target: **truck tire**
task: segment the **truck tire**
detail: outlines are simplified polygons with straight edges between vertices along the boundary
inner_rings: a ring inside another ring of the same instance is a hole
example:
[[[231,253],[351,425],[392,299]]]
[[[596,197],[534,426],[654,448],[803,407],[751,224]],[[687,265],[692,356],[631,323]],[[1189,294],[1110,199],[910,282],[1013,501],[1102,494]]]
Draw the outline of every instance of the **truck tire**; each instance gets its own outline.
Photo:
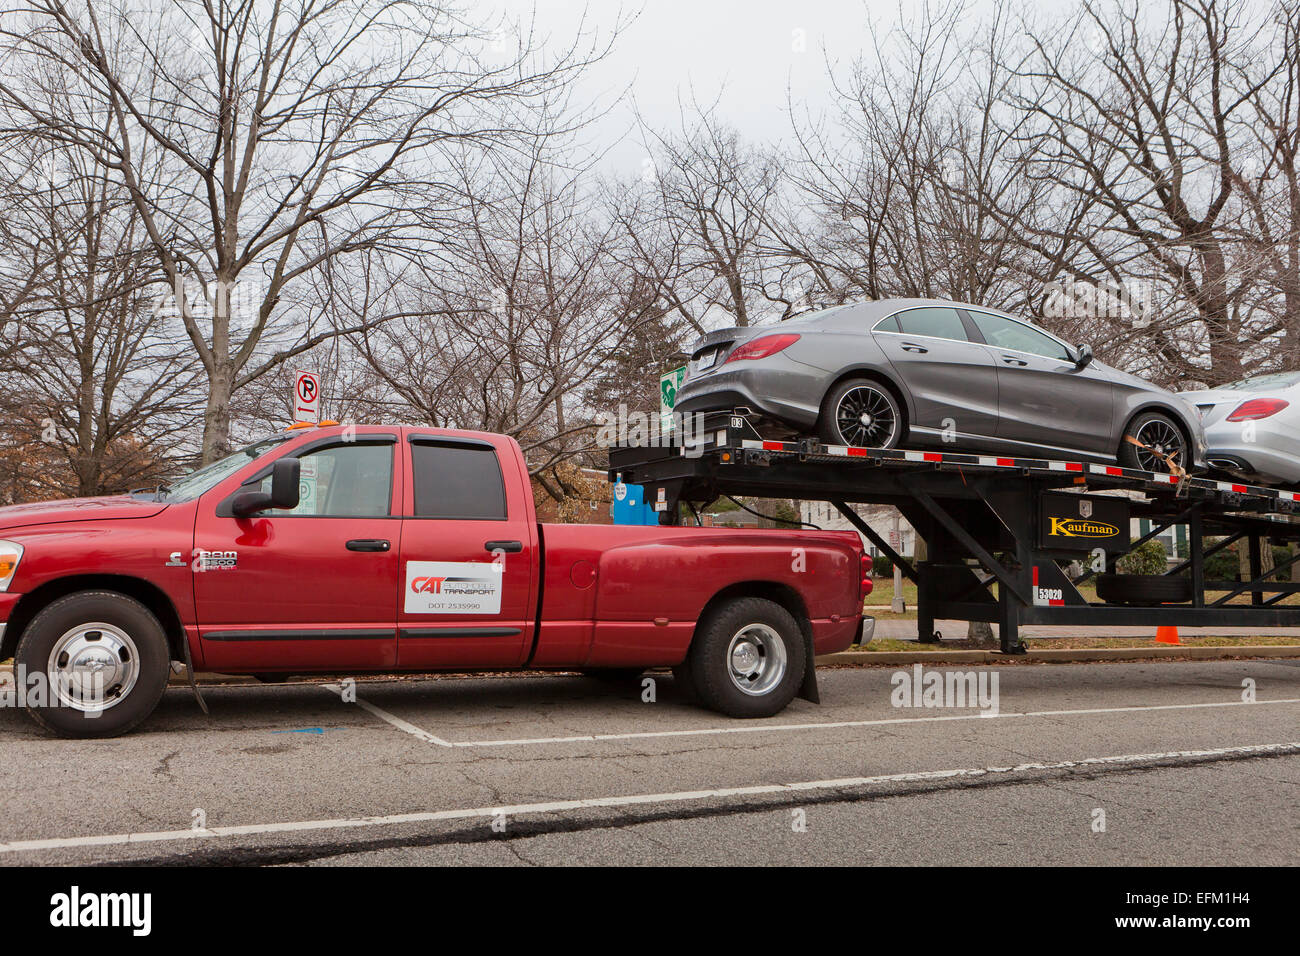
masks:
[[[698,626],[682,672],[695,699],[712,709],[739,719],[769,717],[782,711],[799,691],[807,664],[804,640],[799,624],[785,608],[770,600],[754,597],[735,598],[711,611]]]
[[[14,654],[15,669],[23,668],[28,690],[26,710],[39,725],[61,736],[80,738],[114,737],[134,728],[153,712],[167,685],[170,659],[166,636],[157,618],[139,601],[114,591],[82,591],[59,598],[40,611],[23,633]],[[31,691],[35,674],[45,690],[38,696]]]
[[[1097,575],[1096,594],[1102,601],[1113,604],[1150,605],[1185,603],[1193,599],[1193,590],[1190,578],[1170,575],[1132,575],[1103,573]]]

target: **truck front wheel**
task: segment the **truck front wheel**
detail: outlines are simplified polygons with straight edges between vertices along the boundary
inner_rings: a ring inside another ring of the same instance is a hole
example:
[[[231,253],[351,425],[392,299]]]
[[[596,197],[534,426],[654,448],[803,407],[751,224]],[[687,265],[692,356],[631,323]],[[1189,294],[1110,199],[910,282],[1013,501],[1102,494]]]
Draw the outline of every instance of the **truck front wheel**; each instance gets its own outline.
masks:
[[[783,710],[795,696],[802,681],[807,663],[803,635],[794,617],[783,606],[761,597],[736,598],[711,611],[699,626],[680,676],[688,682],[688,692],[709,708],[739,718],[769,717]]]
[[[140,601],[112,591],[82,591],[62,597],[40,611],[25,630],[15,652],[15,676],[23,688],[26,710],[38,724],[61,736],[84,738],[112,737],[127,732],[144,720],[155,708],[167,684],[170,655],[164,631],[156,617]]]

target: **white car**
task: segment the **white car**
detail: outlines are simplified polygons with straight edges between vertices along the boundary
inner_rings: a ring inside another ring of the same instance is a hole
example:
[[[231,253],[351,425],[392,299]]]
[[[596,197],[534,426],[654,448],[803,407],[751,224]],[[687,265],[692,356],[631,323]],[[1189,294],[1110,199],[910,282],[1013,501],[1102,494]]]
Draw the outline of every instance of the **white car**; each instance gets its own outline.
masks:
[[[1208,445],[1206,460],[1211,467],[1234,473],[1250,480],[1276,484],[1300,484],[1300,372],[1283,372],[1257,376],[1209,390],[1182,392],[1182,396],[1199,410]]]

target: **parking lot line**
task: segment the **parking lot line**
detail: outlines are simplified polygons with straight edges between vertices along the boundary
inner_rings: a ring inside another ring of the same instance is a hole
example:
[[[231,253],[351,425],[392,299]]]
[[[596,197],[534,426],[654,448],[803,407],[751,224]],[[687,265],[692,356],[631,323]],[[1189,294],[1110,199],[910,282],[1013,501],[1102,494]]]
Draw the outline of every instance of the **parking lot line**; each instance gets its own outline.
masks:
[[[974,768],[964,768],[726,788],[615,796],[512,805],[466,808],[353,818],[344,818],[241,825],[195,829],[25,840],[0,844],[0,853],[21,853],[77,848],[269,835],[481,818],[517,817],[527,815],[643,805],[699,802],[709,800],[857,788],[874,785],[956,779],[1049,770],[1082,769],[1094,766],[1134,766],[1163,760],[1186,759],[1200,760],[1261,755],[1300,755],[1300,741],[1208,749],[1108,756]]]
[[[477,748],[515,746],[536,746],[574,743],[770,732],[780,732],[956,721],[1091,715],[1267,705],[1299,704],[1300,698],[1269,700],[1216,702],[1023,712],[983,712],[964,714],[785,724],[744,723],[736,726],[671,730],[469,741],[449,741],[428,732],[358,697],[354,703],[391,725],[426,742],[447,748]],[[341,697],[342,688],[336,684],[326,684],[324,688]]]
[[[451,747],[451,743],[421,729],[410,723],[358,698],[354,702],[358,706],[393,726],[426,742],[445,747]],[[321,686],[342,698],[343,692],[342,686],[337,684],[326,684]]]

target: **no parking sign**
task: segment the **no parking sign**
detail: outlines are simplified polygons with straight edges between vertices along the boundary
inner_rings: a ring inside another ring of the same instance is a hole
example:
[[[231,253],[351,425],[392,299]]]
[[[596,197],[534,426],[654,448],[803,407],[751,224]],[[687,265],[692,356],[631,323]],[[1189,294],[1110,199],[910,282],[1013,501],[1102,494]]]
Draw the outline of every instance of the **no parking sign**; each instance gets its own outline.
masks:
[[[294,423],[318,423],[320,419],[319,412],[321,387],[319,375],[304,371],[296,371],[293,396],[294,410]]]

